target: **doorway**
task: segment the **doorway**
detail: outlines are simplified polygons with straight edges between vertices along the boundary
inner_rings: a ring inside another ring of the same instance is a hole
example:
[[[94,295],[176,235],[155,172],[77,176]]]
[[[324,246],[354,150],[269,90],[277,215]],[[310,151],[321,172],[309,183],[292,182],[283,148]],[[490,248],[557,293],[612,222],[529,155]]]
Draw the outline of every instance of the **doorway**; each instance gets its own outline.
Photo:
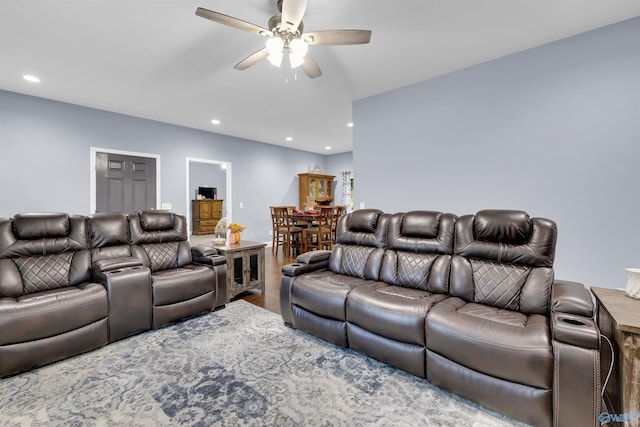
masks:
[[[105,149],[91,147],[91,170],[90,213],[109,212],[115,212],[130,213],[150,209],[158,209],[160,197],[160,155]]]
[[[224,194],[224,205],[223,214],[227,219],[227,224],[232,223],[232,166],[231,162],[216,160],[205,159],[186,157],[186,188],[185,192],[186,196],[185,212],[187,213],[187,224],[190,235],[192,231],[192,225],[191,202],[196,196],[194,189],[203,184],[214,186],[219,185],[215,182],[192,182],[192,177],[191,170],[202,165],[209,165],[224,170],[224,184],[224,192],[219,188],[218,194]],[[217,175],[217,172],[211,175]]]

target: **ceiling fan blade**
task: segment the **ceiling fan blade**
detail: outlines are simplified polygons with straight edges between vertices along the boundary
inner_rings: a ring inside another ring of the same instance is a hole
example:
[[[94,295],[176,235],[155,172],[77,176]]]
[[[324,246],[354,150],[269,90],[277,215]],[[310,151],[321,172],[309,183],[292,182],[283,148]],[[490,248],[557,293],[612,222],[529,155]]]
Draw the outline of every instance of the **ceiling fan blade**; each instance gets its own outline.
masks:
[[[196,15],[218,23],[239,29],[245,31],[251,32],[256,34],[268,36],[273,35],[270,31],[262,27],[218,12],[213,11],[200,7],[198,7],[196,11]]]
[[[282,5],[282,24],[287,24],[292,32],[295,32],[298,28],[306,9],[307,5],[307,0],[283,0]]]
[[[248,68],[263,59],[269,55],[268,49],[264,48],[256,52],[255,52],[244,59],[234,66],[233,68],[239,70],[244,70]]]
[[[318,77],[322,75],[321,71],[315,60],[308,54],[304,57],[304,61],[301,66],[302,69],[308,77],[312,79]]]
[[[370,42],[371,34],[371,30],[323,30],[303,34],[302,38],[307,44],[316,45],[343,45],[366,44]]]

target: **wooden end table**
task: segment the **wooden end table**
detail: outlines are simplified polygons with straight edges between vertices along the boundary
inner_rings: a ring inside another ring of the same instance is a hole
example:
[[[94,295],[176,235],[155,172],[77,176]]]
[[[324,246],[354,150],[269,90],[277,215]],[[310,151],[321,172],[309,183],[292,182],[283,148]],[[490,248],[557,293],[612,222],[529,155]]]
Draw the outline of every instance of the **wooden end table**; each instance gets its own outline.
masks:
[[[613,289],[592,287],[591,291],[595,296],[597,304],[597,320],[600,331],[611,341],[614,348],[615,359],[613,369],[605,391],[605,401],[609,413],[622,414],[640,414],[640,300],[635,299],[627,296],[625,291]],[[610,352],[607,345],[603,344],[601,354],[602,381],[605,380],[611,361]],[[627,425],[640,425],[640,417],[634,417]]]
[[[265,243],[256,242],[241,240],[240,243],[213,247],[219,251],[221,255],[226,256],[227,266],[227,295],[226,302],[228,302],[237,295],[249,290],[260,290],[264,295],[265,289],[265,267],[264,263],[265,255]]]

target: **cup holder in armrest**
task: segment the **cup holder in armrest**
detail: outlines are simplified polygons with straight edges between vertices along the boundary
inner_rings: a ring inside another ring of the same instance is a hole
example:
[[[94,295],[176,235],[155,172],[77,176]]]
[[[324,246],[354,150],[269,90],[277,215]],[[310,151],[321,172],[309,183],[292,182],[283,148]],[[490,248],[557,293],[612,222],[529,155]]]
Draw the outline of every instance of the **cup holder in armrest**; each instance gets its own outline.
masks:
[[[584,322],[576,319],[570,318],[561,318],[560,320],[565,323],[576,326],[585,326],[588,324]]]
[[[292,264],[289,265],[293,267],[298,267],[302,265],[303,264],[297,263],[294,263]]]
[[[580,317],[569,314],[561,315],[554,313],[552,316],[554,325],[552,332],[554,341],[556,341],[587,349],[599,349],[600,341],[600,335],[597,326],[592,318]]]
[[[108,272],[111,274],[116,274],[122,272],[122,270],[113,270]]]

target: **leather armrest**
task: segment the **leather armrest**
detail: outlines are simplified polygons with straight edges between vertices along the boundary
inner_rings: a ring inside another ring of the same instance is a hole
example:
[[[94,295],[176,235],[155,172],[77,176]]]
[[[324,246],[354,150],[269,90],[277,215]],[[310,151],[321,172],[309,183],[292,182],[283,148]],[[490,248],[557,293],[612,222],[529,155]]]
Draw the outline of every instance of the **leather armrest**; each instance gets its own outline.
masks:
[[[296,264],[313,264],[324,261],[328,261],[332,251],[324,250],[318,250],[316,251],[311,251],[304,253],[300,255],[296,258]]]
[[[207,246],[198,245],[196,246],[192,246],[191,249],[192,256],[203,256],[216,255],[219,253],[218,252],[215,248]]]
[[[191,246],[192,259],[194,263],[198,263],[203,264],[214,266],[221,265],[226,263],[226,257],[218,254],[218,252],[215,248],[204,246]]]
[[[595,322],[593,319],[564,313],[552,313],[551,318],[551,327],[554,340],[562,342],[582,348],[599,349],[600,343],[600,334]]]
[[[226,265],[226,257],[222,255],[209,255],[204,257],[196,256],[192,256],[193,262],[197,264],[204,264],[212,266]]]
[[[306,264],[296,263],[284,265],[282,268],[282,272],[284,276],[292,277],[311,272],[326,269],[328,265],[328,260],[324,261],[311,264]]]
[[[551,304],[551,313],[567,313],[590,318],[594,318],[594,305],[590,293],[582,283],[560,280],[554,282],[552,289]]]
[[[98,272],[106,272],[125,268],[139,266],[143,266],[142,261],[136,258],[132,257],[121,257],[119,258],[107,259],[96,261],[93,265],[94,270]]]

